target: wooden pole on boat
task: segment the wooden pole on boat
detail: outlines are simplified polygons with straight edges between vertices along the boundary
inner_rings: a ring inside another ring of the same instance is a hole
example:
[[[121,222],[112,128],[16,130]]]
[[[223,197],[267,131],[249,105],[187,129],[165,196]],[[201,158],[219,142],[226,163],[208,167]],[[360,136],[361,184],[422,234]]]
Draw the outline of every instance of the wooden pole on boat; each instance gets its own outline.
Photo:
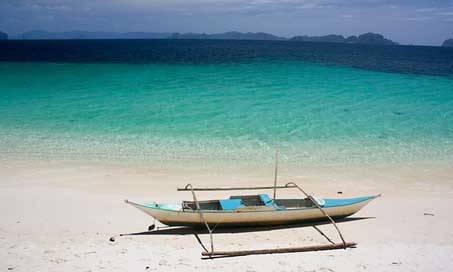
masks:
[[[275,201],[276,196],[277,182],[278,166],[278,149],[276,150],[275,159],[275,168],[274,183],[273,198]]]
[[[243,190],[265,190],[277,188],[278,189],[284,189],[295,188],[297,187],[293,185],[289,185],[287,186],[266,186],[246,187],[220,187],[196,188],[198,187],[192,188],[188,188],[187,186],[183,188],[177,188],[177,191],[222,191]]]
[[[202,252],[202,256],[216,257],[225,256],[239,256],[261,254],[287,253],[296,252],[318,251],[339,249],[350,248],[354,247],[358,244],[349,242],[345,244],[340,243],[332,244],[318,245],[299,247],[284,248],[266,249],[251,250],[229,251],[222,251],[206,252]]]

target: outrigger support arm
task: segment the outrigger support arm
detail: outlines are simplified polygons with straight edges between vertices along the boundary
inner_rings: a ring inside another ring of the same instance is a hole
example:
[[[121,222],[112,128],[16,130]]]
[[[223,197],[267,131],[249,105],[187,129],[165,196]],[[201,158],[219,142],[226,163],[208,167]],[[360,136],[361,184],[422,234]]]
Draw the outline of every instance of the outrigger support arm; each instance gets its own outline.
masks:
[[[329,219],[337,231],[343,243],[345,249],[347,247],[347,243],[345,241],[341,232],[333,219],[328,214],[317,202],[312,196],[308,194],[299,186],[293,182],[289,182],[284,186],[288,186],[291,185],[295,187],[300,191],[308,198],[312,201],[315,206]]]
[[[205,225],[208,231],[210,236],[211,252],[214,252],[214,248],[213,239],[212,230],[207,222],[201,209],[195,193],[192,185],[191,184],[187,184],[185,187],[187,190],[189,187],[193,196],[193,199],[195,203],[196,207],[201,219]],[[204,246],[203,247],[204,249]]]

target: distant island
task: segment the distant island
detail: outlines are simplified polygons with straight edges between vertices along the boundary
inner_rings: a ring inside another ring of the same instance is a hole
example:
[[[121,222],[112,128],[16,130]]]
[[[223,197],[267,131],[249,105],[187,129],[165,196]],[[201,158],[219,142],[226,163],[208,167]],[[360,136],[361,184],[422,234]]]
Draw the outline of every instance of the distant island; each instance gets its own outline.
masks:
[[[381,34],[371,33],[366,33],[358,36],[350,36],[347,38],[341,35],[334,35],[334,34],[323,36],[297,36],[290,38],[285,38],[262,32],[254,33],[249,32],[245,33],[239,32],[225,32],[227,33],[213,34],[208,34],[188,33],[184,34],[174,33],[168,38],[173,39],[222,39],[245,40],[285,40],[292,41],[315,42],[345,43],[364,44],[391,45],[397,45],[398,43],[385,38]]]
[[[5,33],[1,31],[0,32],[0,40],[8,40],[8,35]]]
[[[168,38],[173,39],[219,39],[242,40],[288,40],[287,38],[281,37],[276,36],[272,34],[262,32],[258,32],[254,33],[250,32],[245,33],[234,31],[229,32],[214,34],[209,34],[201,33],[203,34],[195,33],[186,33],[182,34],[178,33],[174,33]]]
[[[392,45],[396,45],[399,44],[391,40],[385,38],[381,34],[371,33],[366,33],[358,36],[350,36],[346,38],[344,36],[340,35],[313,36],[295,36],[289,40],[295,41],[314,42],[320,42],[343,43],[366,44]]]
[[[367,33],[357,36],[353,36],[345,37],[341,35],[309,36],[297,36],[289,38],[277,36],[272,34],[261,32],[243,32],[233,31],[222,33],[209,34],[203,33],[180,33],[158,32],[127,32],[123,33],[113,32],[100,32],[78,31],[55,32],[51,32],[39,30],[33,30],[14,37],[14,39],[101,39],[199,39],[207,39],[218,40],[222,39],[229,40],[263,40],[286,41],[319,42],[340,43],[363,44],[390,45],[396,45],[397,43],[384,37],[383,35],[375,33]]]
[[[442,45],[442,47],[453,47],[453,39],[448,39],[444,41]]]

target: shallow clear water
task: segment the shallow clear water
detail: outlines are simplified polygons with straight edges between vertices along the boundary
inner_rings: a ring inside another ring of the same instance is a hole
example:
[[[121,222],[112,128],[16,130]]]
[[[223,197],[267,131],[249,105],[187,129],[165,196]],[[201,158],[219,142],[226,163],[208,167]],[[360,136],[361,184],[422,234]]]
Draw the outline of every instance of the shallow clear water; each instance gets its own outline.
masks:
[[[392,163],[411,161],[453,161],[453,78],[427,75],[388,73],[297,61],[264,60],[235,63],[206,63],[202,64],[166,63],[133,64],[83,63],[0,63],[0,155],[5,158],[47,158],[149,163],[156,165],[180,164],[238,164],[257,165],[271,163],[275,148],[279,149],[286,164],[305,165]]]

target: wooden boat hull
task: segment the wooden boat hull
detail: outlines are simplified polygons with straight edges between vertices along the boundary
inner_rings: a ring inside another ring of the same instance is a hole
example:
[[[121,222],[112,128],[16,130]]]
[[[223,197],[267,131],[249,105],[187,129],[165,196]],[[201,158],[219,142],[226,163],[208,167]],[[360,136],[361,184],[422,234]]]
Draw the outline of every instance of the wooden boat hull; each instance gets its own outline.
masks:
[[[317,221],[326,219],[326,217],[317,207],[310,207],[287,209],[274,209],[271,207],[262,206],[249,209],[228,211],[218,210],[220,211],[203,210],[203,216],[207,223],[212,226],[246,226],[269,225],[275,225],[297,223],[311,221]],[[149,204],[137,203],[125,201],[164,224],[171,226],[201,226],[204,224],[199,211],[193,210],[176,210],[165,205],[161,205],[153,203]],[[337,218],[343,218],[351,215],[357,212],[371,201],[378,196],[363,197],[348,199],[326,199],[326,204],[323,208],[330,217]]]

